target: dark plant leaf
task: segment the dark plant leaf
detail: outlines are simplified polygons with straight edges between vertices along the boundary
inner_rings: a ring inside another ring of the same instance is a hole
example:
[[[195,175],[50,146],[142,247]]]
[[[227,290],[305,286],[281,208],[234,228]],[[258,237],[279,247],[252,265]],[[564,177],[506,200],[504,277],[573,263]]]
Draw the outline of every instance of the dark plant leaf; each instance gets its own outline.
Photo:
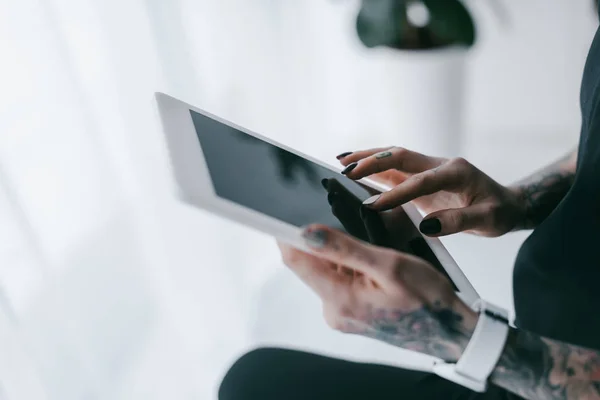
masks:
[[[361,7],[356,20],[356,27],[358,36],[364,45],[368,47],[384,46],[401,49],[427,49],[445,46],[456,45],[472,46],[475,41],[475,28],[473,20],[469,12],[459,0],[420,0],[429,9],[430,19],[427,26],[421,27],[414,26],[410,21],[407,14],[407,10],[410,4],[417,0],[362,0]]]
[[[363,44],[368,47],[373,47],[383,45],[392,46],[403,41],[403,33],[408,27],[406,12],[406,2],[399,0],[363,0],[362,5],[356,20],[356,26],[358,35]]]
[[[460,1],[454,0],[422,0],[429,10],[431,16],[429,26],[433,35],[440,38],[445,42],[449,44],[472,46],[475,42],[476,35],[474,22],[472,16],[466,8]]]

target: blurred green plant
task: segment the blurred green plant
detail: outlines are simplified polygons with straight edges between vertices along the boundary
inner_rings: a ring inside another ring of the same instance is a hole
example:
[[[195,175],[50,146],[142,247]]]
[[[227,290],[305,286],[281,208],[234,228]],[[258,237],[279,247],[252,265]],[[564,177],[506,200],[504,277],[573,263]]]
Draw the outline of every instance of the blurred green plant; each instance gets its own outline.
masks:
[[[476,31],[473,17],[460,0],[363,0],[356,21],[356,30],[361,41],[366,47],[386,46],[391,48],[415,50],[422,49],[431,49],[456,45],[470,47],[476,42]]]
[[[424,50],[452,46],[461,46],[469,48],[475,44],[477,36],[476,28],[473,16],[461,0],[361,0],[361,7],[356,19],[356,29],[358,36],[364,45],[368,47],[384,46],[397,49],[408,50]],[[499,20],[507,26],[509,23],[509,16],[501,0],[487,0],[488,4],[492,7]],[[592,0],[595,10],[598,14],[599,0]]]

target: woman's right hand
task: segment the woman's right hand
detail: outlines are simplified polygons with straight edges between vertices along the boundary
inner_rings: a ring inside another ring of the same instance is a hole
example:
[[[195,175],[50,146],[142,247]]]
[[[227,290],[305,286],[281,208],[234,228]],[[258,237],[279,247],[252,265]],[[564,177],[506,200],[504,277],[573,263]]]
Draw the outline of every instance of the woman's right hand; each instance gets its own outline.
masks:
[[[497,237],[517,228],[524,218],[525,208],[517,192],[499,184],[467,161],[461,158],[449,159],[428,156],[397,147],[391,147],[359,151],[338,156],[341,163],[346,167],[343,173],[350,178],[356,180],[367,177],[394,188],[380,195],[368,199],[364,204],[370,208],[380,211],[389,210],[411,201],[428,214],[420,225],[420,230],[425,234],[431,236],[441,236],[464,231],[487,237]]]

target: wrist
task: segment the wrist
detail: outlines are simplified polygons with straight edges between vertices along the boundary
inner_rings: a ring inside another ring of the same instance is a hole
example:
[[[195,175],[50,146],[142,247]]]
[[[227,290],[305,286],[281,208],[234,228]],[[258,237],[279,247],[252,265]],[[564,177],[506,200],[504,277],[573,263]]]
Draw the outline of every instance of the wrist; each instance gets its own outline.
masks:
[[[497,366],[506,346],[506,342],[510,329],[507,325],[508,314],[506,310],[481,299],[474,304],[474,309],[478,310],[477,323],[472,336],[458,362],[452,363],[435,362],[434,367],[434,373],[444,378],[479,392],[485,392],[490,378]],[[474,318],[470,312],[468,318]]]
[[[462,338],[461,345],[461,351],[458,358],[460,358],[470,340],[472,336],[479,318],[479,314],[466,304],[457,296],[453,307],[456,313],[462,317],[461,325],[463,334],[461,337]]]
[[[507,204],[509,208],[513,226],[510,231],[516,231],[529,228],[527,221],[528,205],[527,207],[526,197],[524,194],[524,188],[521,186],[510,186],[506,188],[508,196]]]
[[[506,364],[508,359],[514,355],[515,350],[518,346],[520,331],[516,329],[511,328],[508,335],[504,349],[496,367],[491,377],[494,381],[494,376],[497,372],[502,371]]]
[[[439,354],[438,357],[448,362],[455,362],[460,359],[473,335],[478,319],[479,315],[459,298],[456,295],[450,307],[452,311],[447,315],[440,313],[439,317],[448,332],[450,332],[451,343],[440,343],[441,348],[445,348],[444,355]],[[448,317],[453,314],[452,318]]]

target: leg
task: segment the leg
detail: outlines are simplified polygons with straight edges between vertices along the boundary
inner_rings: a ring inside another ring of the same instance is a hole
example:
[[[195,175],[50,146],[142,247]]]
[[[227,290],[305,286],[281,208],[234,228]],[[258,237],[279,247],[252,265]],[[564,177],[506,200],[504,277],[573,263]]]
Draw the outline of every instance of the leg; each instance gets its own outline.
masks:
[[[445,399],[450,400],[501,400],[518,399],[495,387],[491,387],[486,394],[477,394],[465,388],[431,374],[378,365],[354,363],[292,350],[276,349],[259,349],[246,354],[233,365],[222,382],[219,393],[219,400],[334,400],[338,399],[349,400],[382,400],[386,399],[413,400]]]

